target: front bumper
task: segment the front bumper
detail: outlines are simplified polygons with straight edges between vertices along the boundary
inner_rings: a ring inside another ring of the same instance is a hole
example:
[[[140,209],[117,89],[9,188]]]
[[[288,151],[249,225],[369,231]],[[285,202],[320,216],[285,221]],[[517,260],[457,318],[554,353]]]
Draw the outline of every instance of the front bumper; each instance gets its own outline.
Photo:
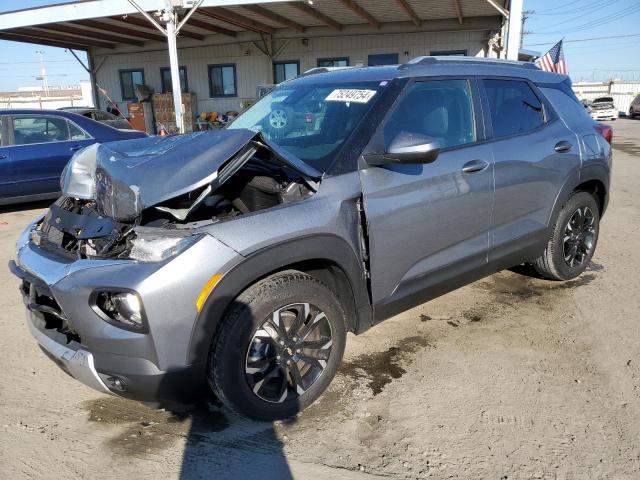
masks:
[[[197,314],[195,302],[200,289],[220,266],[238,257],[237,253],[208,236],[169,261],[154,263],[140,263],[128,260],[71,260],[67,257],[57,256],[27,241],[30,226],[17,242],[17,262],[10,262],[10,270],[23,281],[21,290],[27,311],[27,323],[29,330],[45,353],[59,366],[77,380],[98,391],[145,401],[189,401],[206,390],[205,359],[194,363],[187,362],[193,327]],[[126,289],[138,292],[146,311],[149,327],[147,332],[132,332],[106,322],[91,308],[90,299],[95,289]]]
[[[52,360],[73,377],[88,386],[103,393],[112,393],[99,376],[96,370],[93,355],[88,351],[81,349],[74,350],[66,347],[50,338],[35,326],[35,319],[31,318],[31,312],[27,313],[27,325],[32,335]]]

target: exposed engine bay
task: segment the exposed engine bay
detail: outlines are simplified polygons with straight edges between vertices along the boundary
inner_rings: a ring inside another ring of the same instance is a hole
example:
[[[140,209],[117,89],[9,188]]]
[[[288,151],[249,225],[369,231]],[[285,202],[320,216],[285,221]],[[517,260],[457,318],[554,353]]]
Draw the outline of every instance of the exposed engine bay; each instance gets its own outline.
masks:
[[[146,139],[91,146],[72,159],[62,175],[63,196],[57,200],[31,234],[32,241],[45,248],[77,258],[132,258],[140,260],[162,260],[154,252],[165,252],[189,238],[196,228],[310,197],[316,190],[320,175],[311,168],[281,150],[262,141],[258,133],[238,129],[230,136],[220,132],[204,136],[196,134],[170,138],[168,146],[156,138],[151,141]],[[187,157],[194,157],[194,163]]]

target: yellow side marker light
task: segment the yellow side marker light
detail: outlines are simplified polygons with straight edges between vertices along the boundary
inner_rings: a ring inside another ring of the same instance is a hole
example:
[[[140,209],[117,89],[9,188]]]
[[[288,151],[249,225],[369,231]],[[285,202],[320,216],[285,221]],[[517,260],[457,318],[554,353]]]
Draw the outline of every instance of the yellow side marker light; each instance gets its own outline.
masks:
[[[203,287],[200,293],[197,298],[196,303],[196,307],[199,314],[201,312],[207,299],[217,284],[223,276],[221,272],[212,276]]]

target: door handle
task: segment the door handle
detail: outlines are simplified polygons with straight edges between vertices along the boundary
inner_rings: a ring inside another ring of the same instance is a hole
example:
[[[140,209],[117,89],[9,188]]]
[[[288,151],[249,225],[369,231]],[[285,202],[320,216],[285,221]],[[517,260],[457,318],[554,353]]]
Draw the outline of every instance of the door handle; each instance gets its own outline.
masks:
[[[75,145],[71,147],[70,148],[71,151],[76,151],[82,148],[82,146],[80,145]]]
[[[489,166],[488,162],[481,160],[473,160],[466,163],[462,168],[462,172],[466,173],[470,173],[479,172],[485,170]]]
[[[554,150],[559,153],[563,153],[568,152],[572,149],[572,144],[567,141],[560,141],[555,145]]]
[[[0,159],[6,159],[7,157],[7,155],[1,154],[0,155]]]

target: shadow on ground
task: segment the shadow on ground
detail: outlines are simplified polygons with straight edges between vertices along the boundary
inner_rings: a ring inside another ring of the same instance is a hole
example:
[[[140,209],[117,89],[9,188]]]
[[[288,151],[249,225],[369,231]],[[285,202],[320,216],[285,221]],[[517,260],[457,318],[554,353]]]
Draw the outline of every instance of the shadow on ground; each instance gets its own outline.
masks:
[[[114,454],[120,457],[136,459],[151,458],[158,455],[169,457],[176,454],[176,463],[181,461],[180,478],[186,480],[206,478],[225,479],[236,479],[256,476],[262,479],[293,479],[292,475],[280,441],[272,423],[247,420],[209,403],[203,402],[182,412],[173,412],[151,408],[141,403],[116,397],[106,397],[84,403],[90,422],[101,424],[105,427],[117,427],[116,433],[108,438],[105,445]]]

